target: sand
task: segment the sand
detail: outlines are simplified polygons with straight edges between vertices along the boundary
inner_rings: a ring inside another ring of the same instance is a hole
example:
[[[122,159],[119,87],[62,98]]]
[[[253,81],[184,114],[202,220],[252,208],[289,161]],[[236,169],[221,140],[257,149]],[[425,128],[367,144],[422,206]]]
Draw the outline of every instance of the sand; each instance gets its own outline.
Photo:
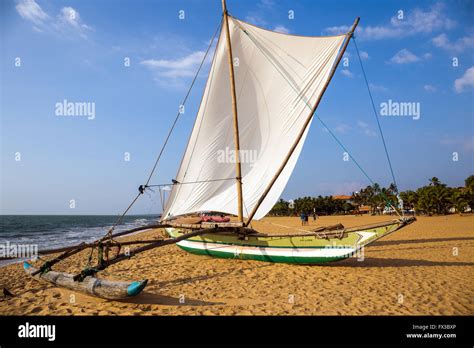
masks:
[[[353,258],[325,265],[296,265],[236,260],[218,259],[190,254],[173,245],[145,252],[139,257],[114,265],[102,273],[100,277],[124,280],[149,279],[149,284],[139,296],[123,301],[110,301],[87,296],[31,279],[24,272],[20,263],[0,268],[0,286],[8,288],[16,297],[0,299],[0,315],[474,315],[474,215],[452,216],[420,217],[418,221],[366,247],[363,261]],[[388,220],[388,217],[354,216],[321,217],[316,223],[311,222],[306,229],[341,222],[347,227]],[[299,218],[266,218],[261,222],[256,222],[253,227],[261,231],[289,231],[279,225],[301,228]],[[55,266],[55,270],[76,271],[87,256],[83,252],[63,264]],[[124,239],[147,239],[159,236],[163,231],[153,229]]]

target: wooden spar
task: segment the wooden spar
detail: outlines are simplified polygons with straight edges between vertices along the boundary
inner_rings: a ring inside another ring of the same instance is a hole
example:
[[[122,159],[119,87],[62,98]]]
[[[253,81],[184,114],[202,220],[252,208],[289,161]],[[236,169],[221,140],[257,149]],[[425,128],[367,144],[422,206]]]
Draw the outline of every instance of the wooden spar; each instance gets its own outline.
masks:
[[[55,258],[46,262],[40,269],[35,269],[32,273],[33,276],[44,271],[44,270],[49,269],[54,265],[88,248],[92,248],[98,246],[102,242],[121,236],[129,234],[143,230],[154,228],[158,228],[171,227],[171,225],[165,224],[154,224],[135,228],[117,233],[110,236],[106,236],[93,242],[89,243],[83,243],[76,245],[72,246],[53,249],[43,250],[38,252],[38,254],[43,255],[52,254],[62,252],[62,254]]]
[[[136,248],[125,253],[120,254],[106,261],[104,265],[102,265],[95,269],[89,269],[86,275],[92,275],[97,272],[101,271],[110,266],[121,261],[128,259],[138,254],[155,248],[177,243],[182,240],[187,239],[194,236],[216,232],[218,230],[215,228],[208,228],[187,233],[179,237],[165,240],[158,240],[141,247]],[[79,280],[83,275],[81,272],[73,277],[74,280]]]
[[[416,218],[412,217],[409,218],[392,220],[378,223],[363,225],[356,226],[347,228],[338,229],[326,231],[327,230],[315,230],[306,232],[290,233],[277,233],[273,234],[263,233],[259,233],[253,236],[260,237],[294,237],[315,236],[331,237],[339,235],[342,233],[348,234],[347,233],[357,232],[382,227],[390,226],[396,224],[397,224],[401,227],[416,221]]]
[[[106,236],[93,242],[87,243],[83,243],[71,246],[52,249],[40,250],[37,254],[44,255],[53,254],[61,252],[65,252],[71,250],[78,250],[80,251],[87,248],[96,246],[99,242],[108,240],[111,238],[115,238],[121,236],[148,229],[171,227],[173,226],[169,224],[155,224],[151,225],[143,226],[116,233],[110,236]]]
[[[245,225],[246,227],[250,223],[257,211],[281,173],[284,169],[291,156],[299,143],[317,108],[331,80],[335,73],[339,63],[343,56],[350,40],[359,22],[360,18],[358,16],[355,20],[353,25],[348,33],[346,34],[347,36],[342,48],[330,72],[329,77],[322,90],[320,95],[310,113],[298,135],[297,139],[293,144],[283,162],[262,195],[257,202],[257,203],[249,215]]]
[[[236,182],[238,201],[238,221],[243,223],[243,210],[242,187],[241,162],[240,161],[240,149],[239,130],[238,123],[237,102],[235,88],[235,81],[233,63],[233,59],[228,20],[228,15],[226,5],[226,1],[222,0],[222,6],[223,10],[224,22],[226,33],[226,38],[228,57],[229,70],[231,91],[232,103],[233,120],[234,134],[235,156],[236,162]]]

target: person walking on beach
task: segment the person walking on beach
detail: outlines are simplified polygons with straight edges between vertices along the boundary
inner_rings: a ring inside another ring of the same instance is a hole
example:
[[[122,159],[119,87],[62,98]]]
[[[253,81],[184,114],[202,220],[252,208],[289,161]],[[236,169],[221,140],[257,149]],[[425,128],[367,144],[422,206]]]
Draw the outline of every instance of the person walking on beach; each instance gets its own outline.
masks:
[[[305,225],[307,221],[307,217],[306,213],[302,211],[300,215],[300,217],[302,225],[303,226]]]

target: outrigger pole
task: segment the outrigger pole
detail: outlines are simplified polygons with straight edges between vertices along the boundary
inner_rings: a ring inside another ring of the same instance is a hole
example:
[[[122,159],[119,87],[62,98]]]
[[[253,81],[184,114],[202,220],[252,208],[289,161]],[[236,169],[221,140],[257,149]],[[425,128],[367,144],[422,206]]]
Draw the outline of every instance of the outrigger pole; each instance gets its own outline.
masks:
[[[226,38],[228,58],[230,81],[231,92],[232,102],[233,122],[234,134],[235,156],[236,162],[236,184],[238,200],[238,222],[243,223],[243,210],[242,187],[241,162],[240,161],[240,149],[239,130],[238,123],[237,102],[235,88],[235,83],[233,63],[233,59],[228,20],[228,15],[226,5],[226,1],[222,0],[222,6],[224,19],[224,23],[226,34]]]
[[[262,195],[248,217],[248,218],[245,224],[246,227],[250,223],[257,211],[281,173],[284,169],[289,160],[300,141],[316,110],[330,82],[333,77],[349,43],[359,22],[360,18],[361,17],[357,17],[354,22],[350,30],[346,35],[346,38],[342,48],[330,72],[328,80],[324,86],[320,95],[305,122],[299,133],[297,138],[293,144],[283,162]]]

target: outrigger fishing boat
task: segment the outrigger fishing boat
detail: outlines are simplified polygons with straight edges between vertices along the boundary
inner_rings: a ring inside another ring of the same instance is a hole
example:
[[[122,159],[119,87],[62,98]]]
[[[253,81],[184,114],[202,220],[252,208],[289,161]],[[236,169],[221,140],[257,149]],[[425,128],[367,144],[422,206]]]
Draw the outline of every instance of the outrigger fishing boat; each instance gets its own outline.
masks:
[[[138,294],[146,285],[146,280],[127,282],[114,282],[96,278],[97,273],[114,264],[148,250],[173,243],[191,253],[215,257],[309,264],[340,260],[349,257],[365,246],[411,223],[414,219],[401,216],[397,219],[373,225],[349,228],[339,227],[284,234],[258,232],[251,227],[251,221],[261,219],[269,212],[281,195],[296,164],[312,121],[316,117],[334,138],[335,136],[315,112],[342,58],[359,22],[358,17],[347,33],[334,36],[297,36],[266,30],[231,16],[222,0],[223,13],[222,18],[191,85],[190,91],[218,35],[217,42],[208,77],[193,129],[175,179],[170,184],[154,185],[150,183],[162,154],[181,113],[177,115],[146,183],[139,186],[139,192],[117,223],[98,241],[66,248],[44,251],[41,255],[62,253],[38,267],[25,262],[25,268],[29,274],[57,285],[96,296],[113,299],[119,299]],[[160,222],[155,225],[114,234],[114,229],[138,198],[153,187],[164,188],[170,186],[171,191],[165,203],[162,195],[163,212]],[[87,267],[75,275],[53,271],[52,266],[87,248],[97,249],[97,265]],[[169,237],[161,240],[126,242],[119,242],[114,238],[148,228],[164,228]],[[191,216],[216,211],[215,217],[195,220]],[[121,252],[121,246],[142,244],[127,253]],[[394,201],[386,203],[396,211]],[[230,221],[225,218],[227,214],[235,217]],[[352,160],[361,168],[352,155]],[[189,90],[182,105],[186,102]]]

